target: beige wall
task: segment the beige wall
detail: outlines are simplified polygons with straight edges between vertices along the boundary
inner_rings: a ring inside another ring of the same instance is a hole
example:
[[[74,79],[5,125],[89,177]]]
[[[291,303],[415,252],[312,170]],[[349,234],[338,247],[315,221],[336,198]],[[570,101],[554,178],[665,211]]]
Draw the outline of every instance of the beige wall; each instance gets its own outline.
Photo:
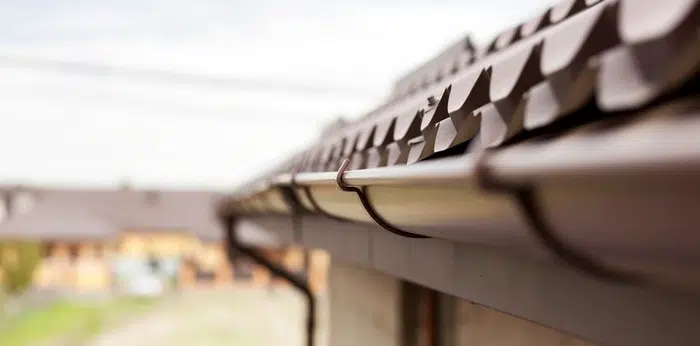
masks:
[[[129,231],[122,234],[120,242],[119,250],[121,254],[132,256],[146,256],[151,253],[161,256],[168,256],[189,255],[194,253],[198,248],[200,243],[197,238],[184,232],[172,231],[173,232],[161,231],[146,232],[134,231]]]
[[[484,346],[591,346],[596,344],[581,340],[570,335],[495,310],[463,300],[457,300],[456,326],[455,330],[456,334],[457,345]]]
[[[386,346],[399,346],[400,334],[399,310],[400,298],[400,281],[393,277],[374,271],[350,265],[334,260],[331,265],[329,278],[330,296],[330,335],[329,346],[381,345]]]
[[[309,273],[309,283],[313,291],[321,293],[326,291],[329,284],[330,256],[326,251],[317,249],[313,250],[310,250],[309,261],[310,272]]]
[[[97,242],[83,242],[74,244],[64,243],[53,243],[51,254],[45,254],[35,272],[34,285],[43,288],[63,288],[81,291],[101,291],[109,289],[111,285],[110,269],[107,260],[110,250],[110,245]],[[77,251],[78,258],[71,259],[69,250],[73,246]]]
[[[401,346],[403,329],[404,313],[417,310],[402,307],[402,283],[399,279],[368,269],[333,260],[331,267],[329,280],[330,292],[330,346],[374,345]],[[592,346],[596,344],[581,340],[577,337],[458,298],[441,294],[440,301],[447,306],[450,318],[443,318],[442,329],[444,344],[439,346]],[[426,340],[420,330],[412,336],[422,339],[411,342],[406,340],[410,345],[426,345]],[[407,299],[412,304],[422,304],[418,299]],[[419,316],[419,324],[425,322]]]

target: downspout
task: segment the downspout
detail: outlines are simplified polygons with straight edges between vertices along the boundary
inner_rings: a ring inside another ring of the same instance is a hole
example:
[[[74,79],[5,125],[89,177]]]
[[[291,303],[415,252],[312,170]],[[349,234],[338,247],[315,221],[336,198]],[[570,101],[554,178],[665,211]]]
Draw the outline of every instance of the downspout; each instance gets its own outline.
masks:
[[[223,219],[224,229],[224,237],[226,244],[227,254],[231,265],[234,265],[235,261],[238,256],[245,256],[268,269],[274,276],[282,278],[288,282],[304,294],[307,301],[306,346],[314,346],[314,341],[316,321],[316,300],[310,287],[307,279],[296,275],[290,272],[281,265],[275,263],[266,258],[263,254],[256,250],[240,243],[237,237],[236,227],[235,229],[236,219],[233,217],[226,217]]]

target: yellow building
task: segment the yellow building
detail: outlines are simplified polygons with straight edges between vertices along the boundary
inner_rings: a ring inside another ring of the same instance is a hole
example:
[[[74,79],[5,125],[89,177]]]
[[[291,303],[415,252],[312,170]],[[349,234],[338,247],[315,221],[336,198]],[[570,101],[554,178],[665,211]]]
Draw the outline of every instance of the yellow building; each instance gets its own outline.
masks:
[[[113,249],[113,244],[118,230],[111,225],[82,211],[50,204],[43,204],[24,214],[9,217],[0,226],[0,241],[33,241],[39,243],[42,249],[42,260],[36,270],[34,284],[39,287],[88,291],[100,291],[108,289],[112,282],[108,259]]]
[[[180,287],[205,286],[225,286],[234,283],[265,287],[271,284],[285,284],[279,280],[273,279],[265,268],[242,259],[235,270],[230,265],[222,237],[221,227],[214,214],[218,194],[205,191],[154,191],[95,189],[10,189],[10,197],[20,191],[22,198],[14,198],[23,203],[13,203],[4,222],[0,222],[0,239],[32,239],[41,243],[44,250],[44,258],[36,274],[35,284],[39,287],[83,290],[104,290],[117,286],[121,273],[115,268],[125,263],[146,265],[154,260],[168,264],[175,271],[174,278]],[[272,259],[293,271],[302,272],[306,263],[310,263],[312,281],[317,289],[325,288],[325,266],[315,253],[308,262],[302,250],[297,248],[285,248],[266,231],[250,225],[241,230],[242,240],[259,249]]]

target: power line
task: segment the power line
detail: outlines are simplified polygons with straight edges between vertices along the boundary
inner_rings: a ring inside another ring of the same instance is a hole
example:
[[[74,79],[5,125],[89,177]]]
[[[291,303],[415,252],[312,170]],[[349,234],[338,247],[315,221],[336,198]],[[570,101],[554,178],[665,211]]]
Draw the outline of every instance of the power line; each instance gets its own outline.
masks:
[[[243,78],[232,76],[222,76],[153,69],[147,69],[87,62],[65,61],[41,58],[0,55],[0,66],[7,66],[15,68],[58,72],[67,74],[97,77],[118,77],[147,82],[170,84],[186,84],[217,88],[225,88],[243,90],[277,91],[291,93],[316,94],[330,94],[354,97],[367,97],[372,95],[368,90],[349,86],[329,85],[317,85],[271,80]]]

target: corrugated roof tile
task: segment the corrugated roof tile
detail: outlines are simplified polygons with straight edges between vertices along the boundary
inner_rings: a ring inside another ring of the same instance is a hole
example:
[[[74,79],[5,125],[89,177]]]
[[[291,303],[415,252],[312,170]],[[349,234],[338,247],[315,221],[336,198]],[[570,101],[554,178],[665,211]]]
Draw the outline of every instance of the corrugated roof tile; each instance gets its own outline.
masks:
[[[620,34],[624,41],[628,43],[636,43],[653,40],[668,35],[672,32],[679,29],[684,30],[696,31],[698,24],[698,16],[700,16],[700,0],[622,0],[619,23],[620,29]]]
[[[396,123],[396,117],[387,117],[377,122],[376,128],[374,133],[373,142],[372,142],[374,146],[382,146],[387,144],[393,140],[393,135]]]
[[[582,13],[558,25],[556,30],[548,32],[545,36],[542,51],[541,63],[540,67],[542,74],[546,76],[570,67],[573,63],[585,60],[594,55],[619,43],[620,41],[615,30],[618,6],[614,5],[598,6]]]
[[[497,146],[523,132],[547,126],[561,118],[573,113],[595,99],[603,110],[610,111],[638,107],[687,80],[694,74],[698,59],[697,35],[698,10],[697,1],[673,0],[668,2],[646,1],[641,5],[629,0],[616,1],[570,0],[555,6],[525,22],[505,31],[494,38],[490,54],[479,54],[468,39],[461,40],[397,81],[390,100],[361,119],[326,134],[303,161],[304,170],[325,171],[337,169],[343,158],[354,154],[355,167],[372,167],[412,163],[466,142],[470,149]],[[427,105],[426,98],[435,97],[439,109]],[[337,142],[342,137],[346,140],[339,150]],[[656,8],[661,15],[653,16]]]

